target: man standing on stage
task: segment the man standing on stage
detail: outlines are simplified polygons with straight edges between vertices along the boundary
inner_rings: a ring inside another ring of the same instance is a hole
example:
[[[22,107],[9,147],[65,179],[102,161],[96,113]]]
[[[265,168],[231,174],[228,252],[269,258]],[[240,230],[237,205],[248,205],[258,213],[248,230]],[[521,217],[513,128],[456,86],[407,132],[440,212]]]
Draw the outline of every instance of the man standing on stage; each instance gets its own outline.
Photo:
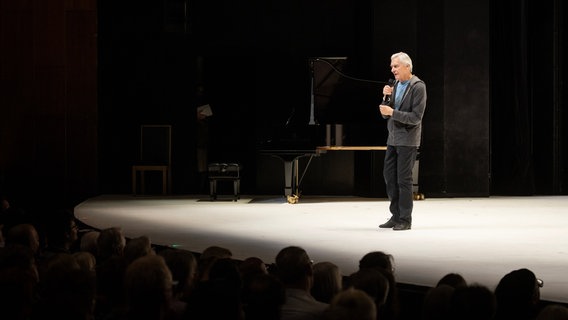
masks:
[[[427,97],[425,83],[412,73],[413,67],[411,58],[404,52],[392,54],[390,67],[396,81],[393,86],[387,85],[383,88],[383,103],[379,106],[381,115],[387,120],[388,136],[383,171],[387,194],[390,201],[390,211],[392,215],[387,222],[378,226],[382,228],[391,228],[395,230],[411,230],[413,205],[412,172],[421,138],[422,118],[425,110]]]

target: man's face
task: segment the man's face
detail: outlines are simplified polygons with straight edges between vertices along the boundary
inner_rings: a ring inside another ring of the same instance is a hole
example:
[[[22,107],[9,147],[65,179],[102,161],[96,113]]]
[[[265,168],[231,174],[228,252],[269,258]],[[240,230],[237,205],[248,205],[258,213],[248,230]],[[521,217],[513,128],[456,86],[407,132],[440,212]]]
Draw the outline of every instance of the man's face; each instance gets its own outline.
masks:
[[[400,81],[404,81],[410,79],[410,70],[409,66],[401,64],[398,58],[395,58],[391,60],[391,71],[393,74],[396,80]]]

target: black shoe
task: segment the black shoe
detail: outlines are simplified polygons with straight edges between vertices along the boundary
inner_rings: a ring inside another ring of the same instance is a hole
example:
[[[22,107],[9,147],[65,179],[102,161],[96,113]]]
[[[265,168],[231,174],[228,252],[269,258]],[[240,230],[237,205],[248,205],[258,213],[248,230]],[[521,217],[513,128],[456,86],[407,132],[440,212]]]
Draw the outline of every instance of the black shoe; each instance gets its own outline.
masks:
[[[393,230],[410,230],[411,228],[411,224],[409,222],[401,221],[401,222],[396,224],[393,228]]]
[[[383,224],[379,225],[379,228],[392,228],[396,226],[394,225],[398,225],[397,224],[396,220],[395,222],[392,218],[390,219],[386,222]]]

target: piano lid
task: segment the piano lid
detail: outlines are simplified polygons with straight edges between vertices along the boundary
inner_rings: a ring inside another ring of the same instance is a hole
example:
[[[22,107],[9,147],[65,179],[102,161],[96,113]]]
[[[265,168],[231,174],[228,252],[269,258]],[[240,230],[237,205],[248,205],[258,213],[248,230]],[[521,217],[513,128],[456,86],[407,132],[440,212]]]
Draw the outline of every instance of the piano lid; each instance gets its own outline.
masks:
[[[384,145],[386,138],[386,125],[377,108],[383,98],[381,94],[384,83],[358,78],[351,75],[359,75],[363,66],[352,63],[348,57],[319,57],[307,59],[304,70],[308,79],[300,82],[305,86],[306,99],[301,99],[291,105],[291,110],[285,118],[281,115],[280,120],[268,127],[264,124],[266,129],[260,142],[260,150],[314,150],[319,146],[326,146],[326,125],[342,124],[344,129],[344,136],[343,143],[351,145]]]
[[[357,77],[359,67],[343,56],[334,58],[313,58],[312,66],[313,84],[313,98],[314,110],[316,122],[323,124],[340,124],[374,123],[378,118],[376,106],[380,104],[382,97],[382,88],[384,84],[380,82]]]

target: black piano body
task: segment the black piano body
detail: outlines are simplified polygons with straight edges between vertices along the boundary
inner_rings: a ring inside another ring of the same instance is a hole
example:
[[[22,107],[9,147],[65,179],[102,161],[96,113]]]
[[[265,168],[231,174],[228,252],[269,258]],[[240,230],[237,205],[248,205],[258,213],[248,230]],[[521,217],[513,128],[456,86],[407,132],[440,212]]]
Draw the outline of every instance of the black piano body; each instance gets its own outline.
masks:
[[[386,126],[376,107],[380,104],[383,84],[375,81],[367,81],[346,77],[346,73],[354,72],[353,67],[345,57],[337,58],[315,58],[309,59],[311,82],[307,89],[307,95],[311,96],[310,103],[302,101],[291,107],[290,115],[285,119],[276,120],[269,129],[268,137],[261,142],[258,149],[260,154],[275,157],[281,160],[284,166],[284,178],[285,182],[284,193],[291,203],[296,200],[300,192],[299,188],[303,177],[313,158],[319,156],[318,147],[342,145],[361,146],[373,146],[384,145],[386,138]],[[299,161],[306,157],[308,161]],[[303,168],[298,167],[303,163]]]
[[[282,128],[277,134],[266,141],[261,142],[259,153],[280,159],[283,163],[284,167],[284,194],[289,203],[293,203],[297,202],[300,191],[299,189],[301,181],[301,171],[305,172],[308,168],[311,161],[301,170],[299,163],[300,159],[306,157],[310,158],[318,156],[317,147],[324,144],[320,126],[316,125],[307,125],[299,127],[294,126]]]

